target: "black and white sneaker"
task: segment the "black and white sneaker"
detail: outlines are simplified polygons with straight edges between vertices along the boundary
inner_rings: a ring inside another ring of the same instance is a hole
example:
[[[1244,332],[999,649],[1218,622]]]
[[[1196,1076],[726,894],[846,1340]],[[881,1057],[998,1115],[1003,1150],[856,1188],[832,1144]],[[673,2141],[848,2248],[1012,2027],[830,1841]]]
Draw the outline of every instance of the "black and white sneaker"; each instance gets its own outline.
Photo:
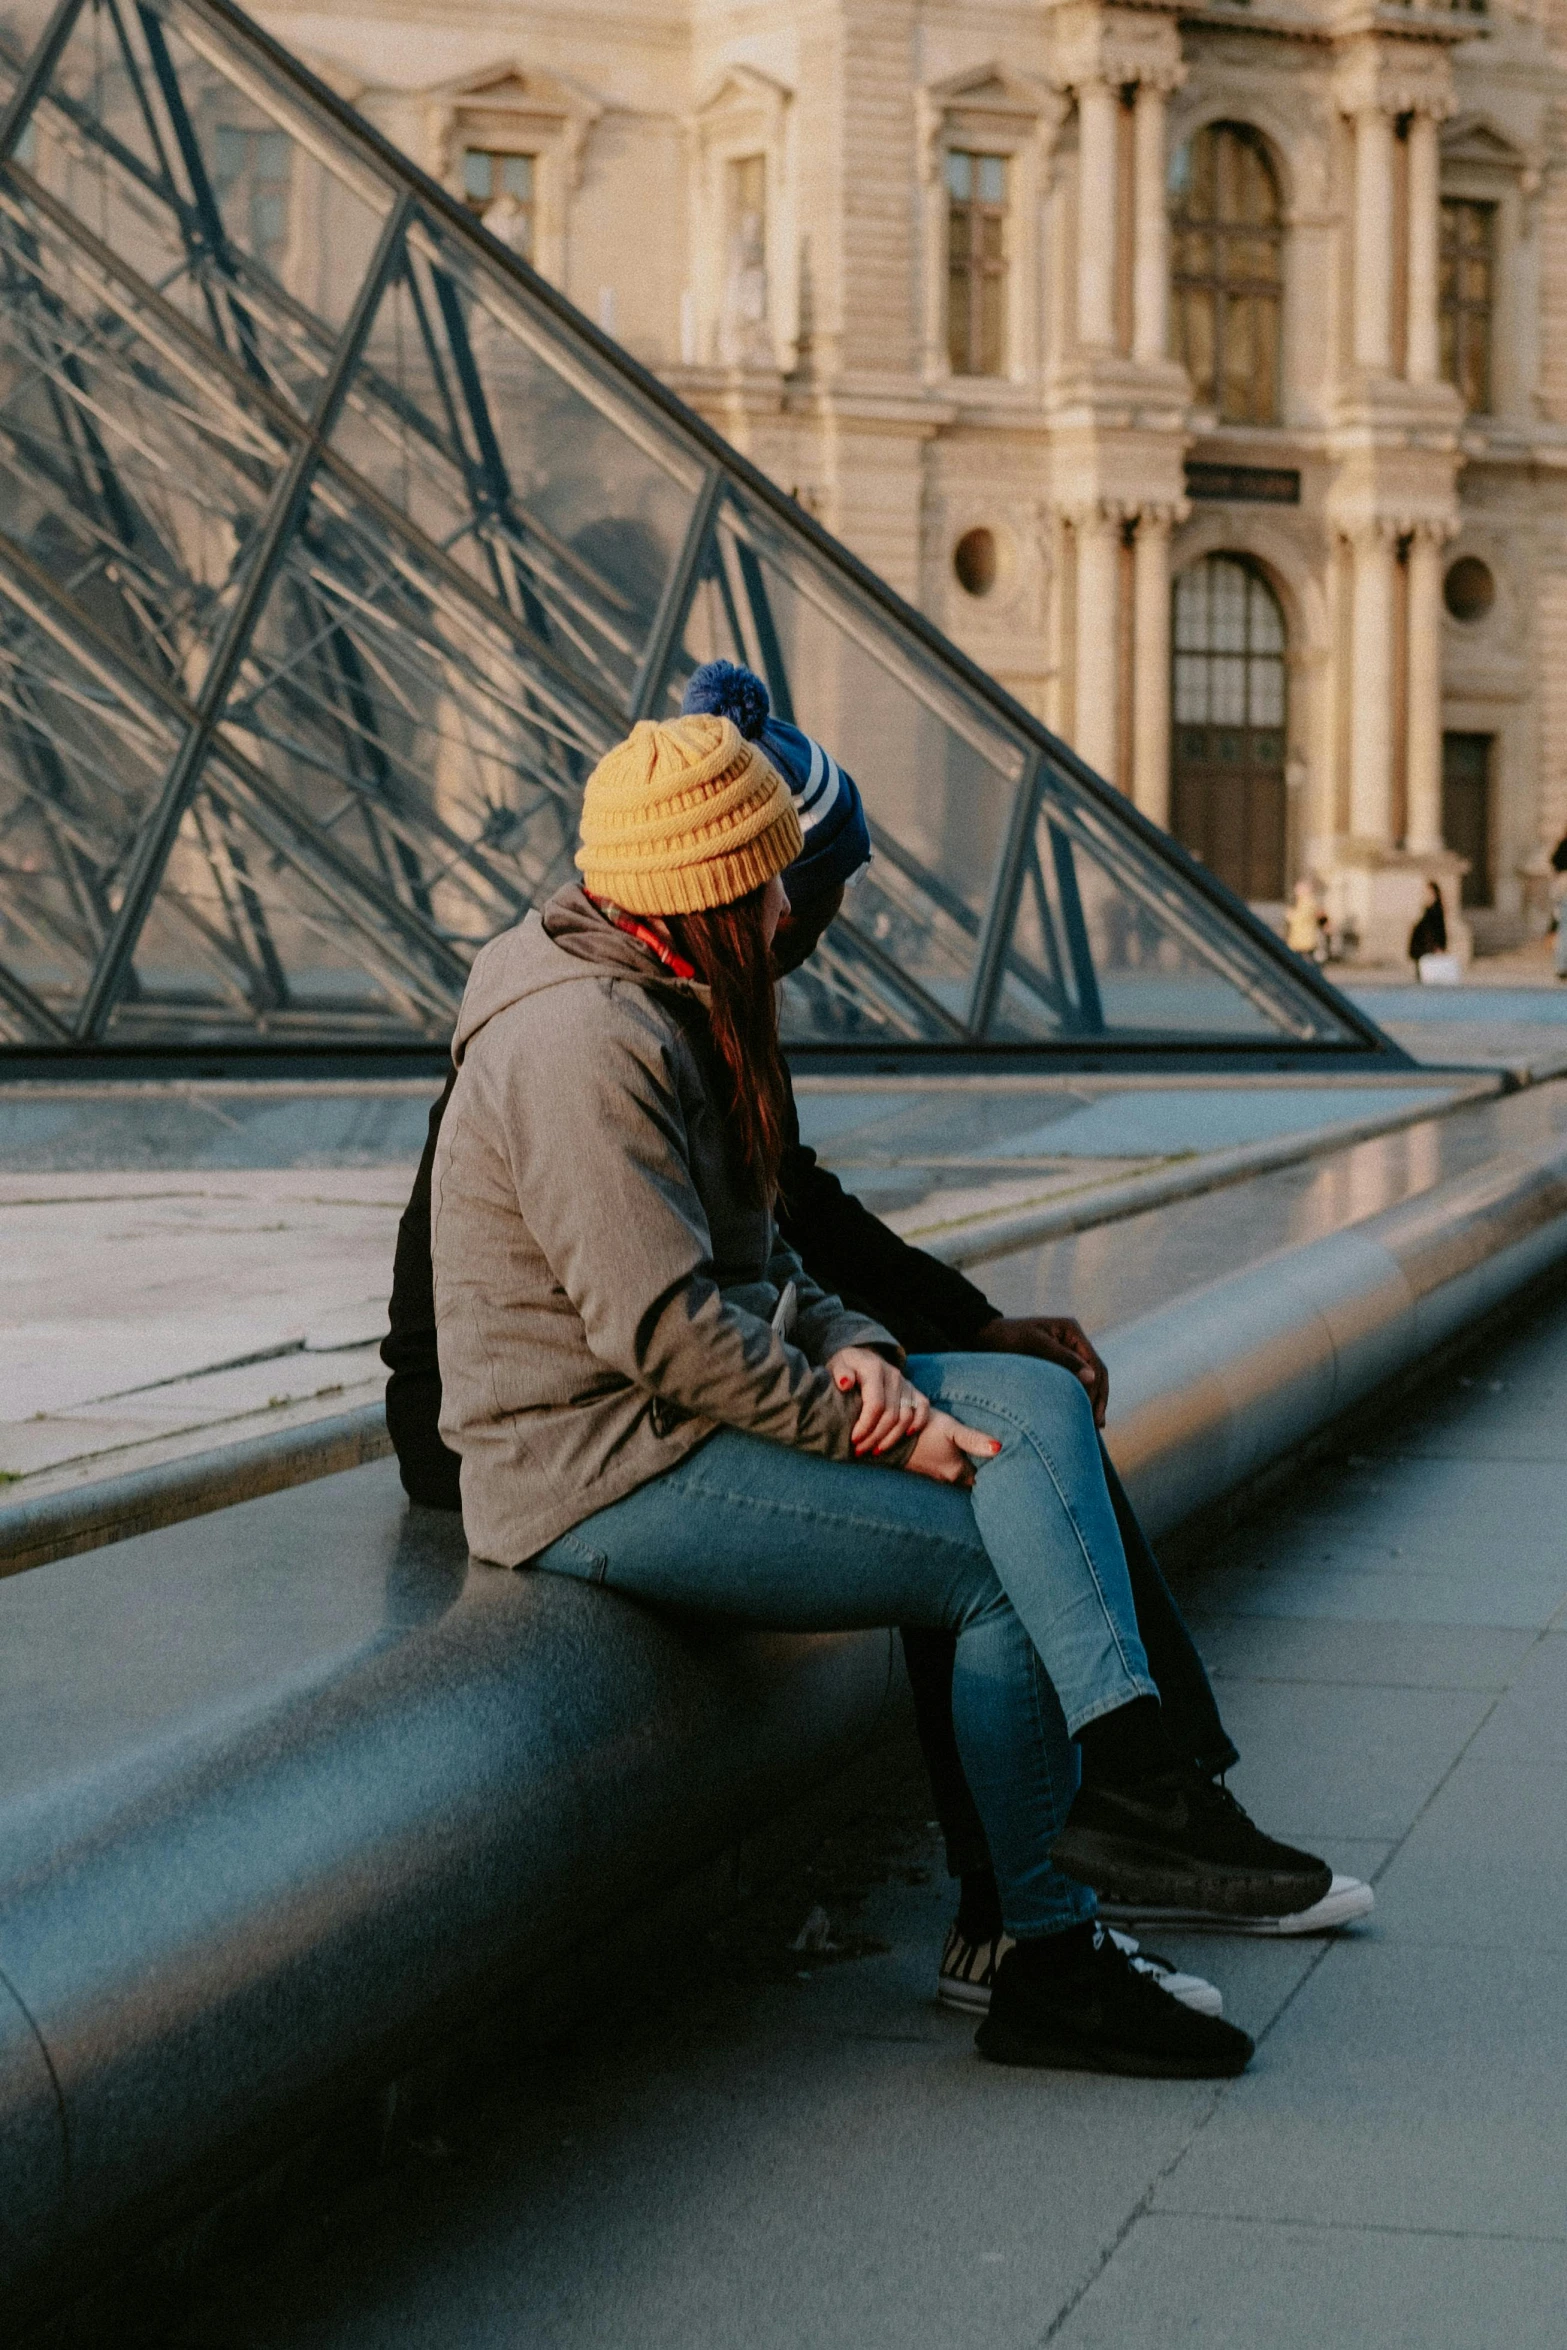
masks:
[[[1337,1877],[1324,1861],[1263,1835],[1227,1788],[1186,1767],[1130,1788],[1081,1787],[1052,1856],[1064,1870],[1095,1889],[1106,1916],[1264,1934],[1323,1932],[1367,1913],[1374,1902],[1370,1888],[1351,1878]]]
[[[1208,2079],[1233,2077],[1244,2070],[1255,2050],[1252,2038],[1223,2019],[1194,2012],[1137,1965],[1097,1921],[1092,1928],[1071,1930],[1066,1951],[1031,1942],[1013,1946],[996,1968],[990,2011],[976,2033],[976,2048],[987,2060],[1015,2066],[1046,2067],[1150,2077]]]
[[[1005,1933],[981,1942],[969,1940],[955,1923],[948,1933],[938,1972],[937,1997],[942,2003],[964,2012],[988,2012],[996,1968],[1014,1944]],[[1111,1938],[1139,1972],[1149,1975],[1171,1996],[1198,2013],[1215,2016],[1223,2013],[1223,1999],[1218,1987],[1198,1975],[1181,1972],[1159,1954],[1142,1951],[1134,1936],[1112,1929]]]
[[[1372,1886],[1352,1876],[1334,1872],[1324,1898],[1301,1910],[1270,1915],[1240,1916],[1231,1913],[1162,1905],[1150,1902],[1100,1902],[1101,1914],[1127,1923],[1150,1924],[1195,1931],[1212,1931],[1262,1937],[1293,1937],[1329,1933],[1369,1915],[1376,1904]]]

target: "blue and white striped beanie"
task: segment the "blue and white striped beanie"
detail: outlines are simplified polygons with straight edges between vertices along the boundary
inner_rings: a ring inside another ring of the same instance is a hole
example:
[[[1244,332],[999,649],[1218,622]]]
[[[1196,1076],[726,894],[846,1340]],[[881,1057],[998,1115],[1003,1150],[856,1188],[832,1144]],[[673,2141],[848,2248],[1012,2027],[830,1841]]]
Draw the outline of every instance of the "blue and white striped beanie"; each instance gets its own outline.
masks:
[[[804,838],[803,852],[785,872],[785,885],[803,900],[843,884],[871,860],[872,848],[861,797],[853,780],[822,745],[791,723],[772,716],[767,685],[748,668],[721,659],[699,666],[688,682],[682,701],[682,715],[711,713],[730,718],[744,738],[755,742],[789,787]]]

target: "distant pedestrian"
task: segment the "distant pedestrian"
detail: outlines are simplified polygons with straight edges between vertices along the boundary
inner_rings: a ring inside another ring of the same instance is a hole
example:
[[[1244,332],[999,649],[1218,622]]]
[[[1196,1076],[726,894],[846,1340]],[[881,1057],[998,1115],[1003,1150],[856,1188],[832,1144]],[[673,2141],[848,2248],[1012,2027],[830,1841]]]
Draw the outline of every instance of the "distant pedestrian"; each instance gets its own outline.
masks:
[[[1554,958],[1555,975],[1560,980],[1567,980],[1567,832],[1553,850],[1550,860],[1553,874],[1552,895],[1555,911],[1556,940]]]
[[[1417,969],[1424,955],[1446,953],[1448,943],[1444,904],[1440,884],[1433,880],[1428,883],[1428,900],[1411,932],[1408,944],[1408,952]]]
[[[1323,912],[1316,884],[1310,876],[1304,875],[1297,880],[1287,918],[1286,943],[1292,951],[1308,957],[1317,955]]]

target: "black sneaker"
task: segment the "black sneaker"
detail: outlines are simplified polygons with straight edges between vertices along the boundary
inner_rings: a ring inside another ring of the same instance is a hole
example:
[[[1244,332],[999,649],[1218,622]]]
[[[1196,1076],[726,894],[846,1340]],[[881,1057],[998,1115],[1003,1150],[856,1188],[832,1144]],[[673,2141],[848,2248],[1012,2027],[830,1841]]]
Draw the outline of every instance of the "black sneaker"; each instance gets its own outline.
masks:
[[[1227,1788],[1192,1769],[1181,1769],[1126,1789],[1082,1786],[1051,1856],[1066,1873],[1093,1887],[1105,1904],[1126,1915],[1198,1922],[1277,1920],[1313,1910],[1334,1886],[1333,1872],[1321,1860],[1263,1835]]]
[[[1096,1925],[1077,1965],[1056,1975],[1030,1970],[1025,1949],[1010,1950],[996,1969],[990,2011],[975,2037],[980,2055],[996,2063],[1154,2077],[1206,2079],[1234,2077],[1244,2070],[1255,2050],[1251,2037],[1226,2021],[1194,2011],[1162,1988],[1157,1978],[1140,1970],[1105,1929]]]

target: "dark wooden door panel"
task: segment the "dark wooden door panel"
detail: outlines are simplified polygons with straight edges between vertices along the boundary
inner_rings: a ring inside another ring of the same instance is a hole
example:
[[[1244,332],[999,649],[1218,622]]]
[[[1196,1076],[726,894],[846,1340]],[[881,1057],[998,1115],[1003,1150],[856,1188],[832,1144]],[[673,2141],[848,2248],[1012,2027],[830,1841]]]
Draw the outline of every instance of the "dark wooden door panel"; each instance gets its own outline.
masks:
[[[1285,895],[1286,806],[1283,774],[1237,772],[1233,768],[1177,765],[1172,780],[1172,829],[1181,843],[1229,886],[1246,899],[1277,900]]]

